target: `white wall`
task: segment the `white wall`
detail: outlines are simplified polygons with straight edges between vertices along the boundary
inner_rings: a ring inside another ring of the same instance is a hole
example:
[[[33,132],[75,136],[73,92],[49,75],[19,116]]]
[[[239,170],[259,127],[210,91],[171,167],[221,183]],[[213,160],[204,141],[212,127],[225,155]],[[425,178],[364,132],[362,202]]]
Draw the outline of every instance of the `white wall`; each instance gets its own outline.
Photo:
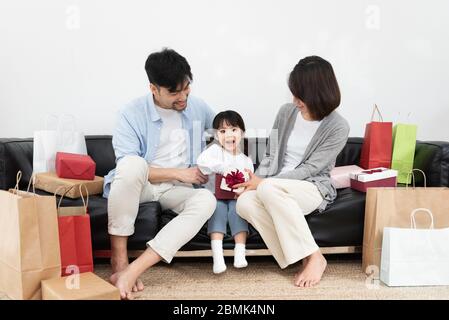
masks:
[[[111,134],[117,109],[126,102],[147,92],[147,80],[143,65],[148,54],[165,46],[173,48],[186,57],[191,64],[194,76],[193,93],[208,102],[217,111],[231,107],[242,114],[249,128],[269,129],[279,106],[291,99],[286,83],[287,75],[297,61],[307,55],[320,55],[333,64],[342,92],[341,112],[351,123],[351,136],[362,136],[374,103],[378,103],[386,120],[406,120],[419,124],[418,140],[449,140],[449,1],[420,1],[400,0],[394,1],[364,0],[332,1],[262,0],[253,1],[233,0],[110,1],[106,0],[0,0],[0,137],[31,137],[34,130],[44,127],[45,115],[52,113],[73,113],[78,119],[78,127],[88,134]]]

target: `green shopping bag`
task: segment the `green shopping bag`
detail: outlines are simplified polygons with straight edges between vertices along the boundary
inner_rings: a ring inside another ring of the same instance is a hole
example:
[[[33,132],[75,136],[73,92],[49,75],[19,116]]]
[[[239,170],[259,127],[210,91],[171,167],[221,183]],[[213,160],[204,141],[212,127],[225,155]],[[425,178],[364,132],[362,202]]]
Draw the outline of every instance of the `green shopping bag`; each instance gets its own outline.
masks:
[[[391,168],[398,171],[397,183],[402,183],[411,184],[411,176],[407,174],[413,169],[414,158],[416,143],[417,126],[412,124],[396,124],[393,129],[393,142],[392,161]]]

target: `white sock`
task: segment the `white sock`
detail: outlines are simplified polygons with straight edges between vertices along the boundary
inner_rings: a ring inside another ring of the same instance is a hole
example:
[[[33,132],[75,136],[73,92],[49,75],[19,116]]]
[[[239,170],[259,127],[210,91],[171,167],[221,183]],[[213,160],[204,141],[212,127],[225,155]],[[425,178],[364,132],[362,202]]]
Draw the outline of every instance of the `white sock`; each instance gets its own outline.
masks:
[[[245,244],[240,243],[236,243],[234,250],[234,267],[238,268],[242,268],[247,267],[248,264],[246,259],[245,256],[246,251]]]
[[[213,257],[213,272],[216,274],[222,273],[226,270],[226,266],[223,254],[223,251],[222,240],[211,240],[211,245]]]

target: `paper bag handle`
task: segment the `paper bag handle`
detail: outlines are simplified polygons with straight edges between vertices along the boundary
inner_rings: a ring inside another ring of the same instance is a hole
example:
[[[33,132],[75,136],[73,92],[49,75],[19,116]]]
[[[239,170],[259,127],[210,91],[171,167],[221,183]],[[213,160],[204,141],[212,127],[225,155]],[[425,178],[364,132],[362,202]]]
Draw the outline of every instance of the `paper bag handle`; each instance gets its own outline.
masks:
[[[422,170],[418,169],[412,169],[411,171],[407,173],[407,182],[410,175],[412,176],[412,179],[413,189],[415,189],[415,178],[414,171],[418,171],[421,172],[424,178],[424,188],[428,187],[427,186],[426,176],[424,172]],[[408,187],[408,184],[406,184],[406,191]]]
[[[81,184],[79,187],[80,193],[80,195],[82,199],[84,207],[85,207],[87,213],[88,208],[89,194],[89,193],[88,189],[85,184]],[[83,196],[82,189],[80,188],[84,187],[86,194],[86,201]]]
[[[67,131],[75,131],[76,127],[75,122],[76,124],[76,120],[74,115],[70,114],[59,114],[61,115],[53,114],[47,114],[45,118],[45,130],[58,131],[56,132]],[[64,118],[71,120],[69,121],[65,121],[66,125],[68,122],[71,126],[71,130],[63,130],[62,127],[64,127]],[[56,125],[54,126],[50,126],[49,124],[50,120],[55,120]]]
[[[401,112],[399,111],[397,116],[397,120],[395,121],[394,122],[394,123],[399,124],[404,123],[408,123],[409,121],[410,116],[412,112],[411,111],[409,112],[408,113],[404,122],[403,122],[400,120],[404,118],[402,117],[401,119]]]
[[[32,173],[27,187],[27,193],[29,192],[31,184],[33,188],[33,194],[36,194],[35,187],[35,179],[36,177],[34,173]]]
[[[373,113],[372,111],[371,121],[373,121],[376,110],[380,118],[381,122],[383,122],[383,118],[378,107],[377,108],[377,104],[374,104]]]
[[[429,215],[431,219],[431,223],[429,229],[434,229],[434,221],[432,212],[429,209],[425,208],[415,208],[411,213],[411,227],[414,229],[416,229],[416,225],[415,216],[416,212],[421,211],[425,212]]]
[[[22,172],[19,170],[17,173],[16,178],[16,182],[15,186],[13,190],[14,190],[14,194],[16,194],[17,196],[19,189],[19,183],[22,177]]]
[[[79,185],[80,194],[83,204],[83,206],[87,213],[89,197],[89,193],[87,188],[84,183]],[[72,185],[64,191],[59,200],[57,208],[59,210],[62,200],[66,194],[76,186],[77,185]],[[84,198],[82,191],[82,187],[86,188],[85,189],[86,195],[86,201]],[[57,193],[60,188],[63,188],[63,186],[59,186],[55,191],[54,195],[56,198]]]
[[[22,177],[22,173],[20,170],[17,172],[16,179],[16,183],[13,190],[13,194],[14,194],[18,195],[19,191],[19,183]],[[36,195],[35,188],[35,175],[32,173],[30,178],[26,192],[29,193],[30,187],[32,182],[33,188],[33,194]]]

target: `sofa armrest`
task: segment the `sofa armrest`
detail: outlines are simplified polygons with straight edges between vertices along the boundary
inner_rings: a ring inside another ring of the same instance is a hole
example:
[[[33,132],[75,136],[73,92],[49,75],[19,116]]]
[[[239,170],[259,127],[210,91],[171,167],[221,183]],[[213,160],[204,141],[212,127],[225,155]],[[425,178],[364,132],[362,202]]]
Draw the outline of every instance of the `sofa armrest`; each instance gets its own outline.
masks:
[[[423,170],[426,175],[427,181],[427,186],[432,187],[449,187],[449,142],[437,141],[417,141],[414,162],[414,168]],[[422,175],[416,174],[416,182],[419,186],[423,184],[423,180]]]

